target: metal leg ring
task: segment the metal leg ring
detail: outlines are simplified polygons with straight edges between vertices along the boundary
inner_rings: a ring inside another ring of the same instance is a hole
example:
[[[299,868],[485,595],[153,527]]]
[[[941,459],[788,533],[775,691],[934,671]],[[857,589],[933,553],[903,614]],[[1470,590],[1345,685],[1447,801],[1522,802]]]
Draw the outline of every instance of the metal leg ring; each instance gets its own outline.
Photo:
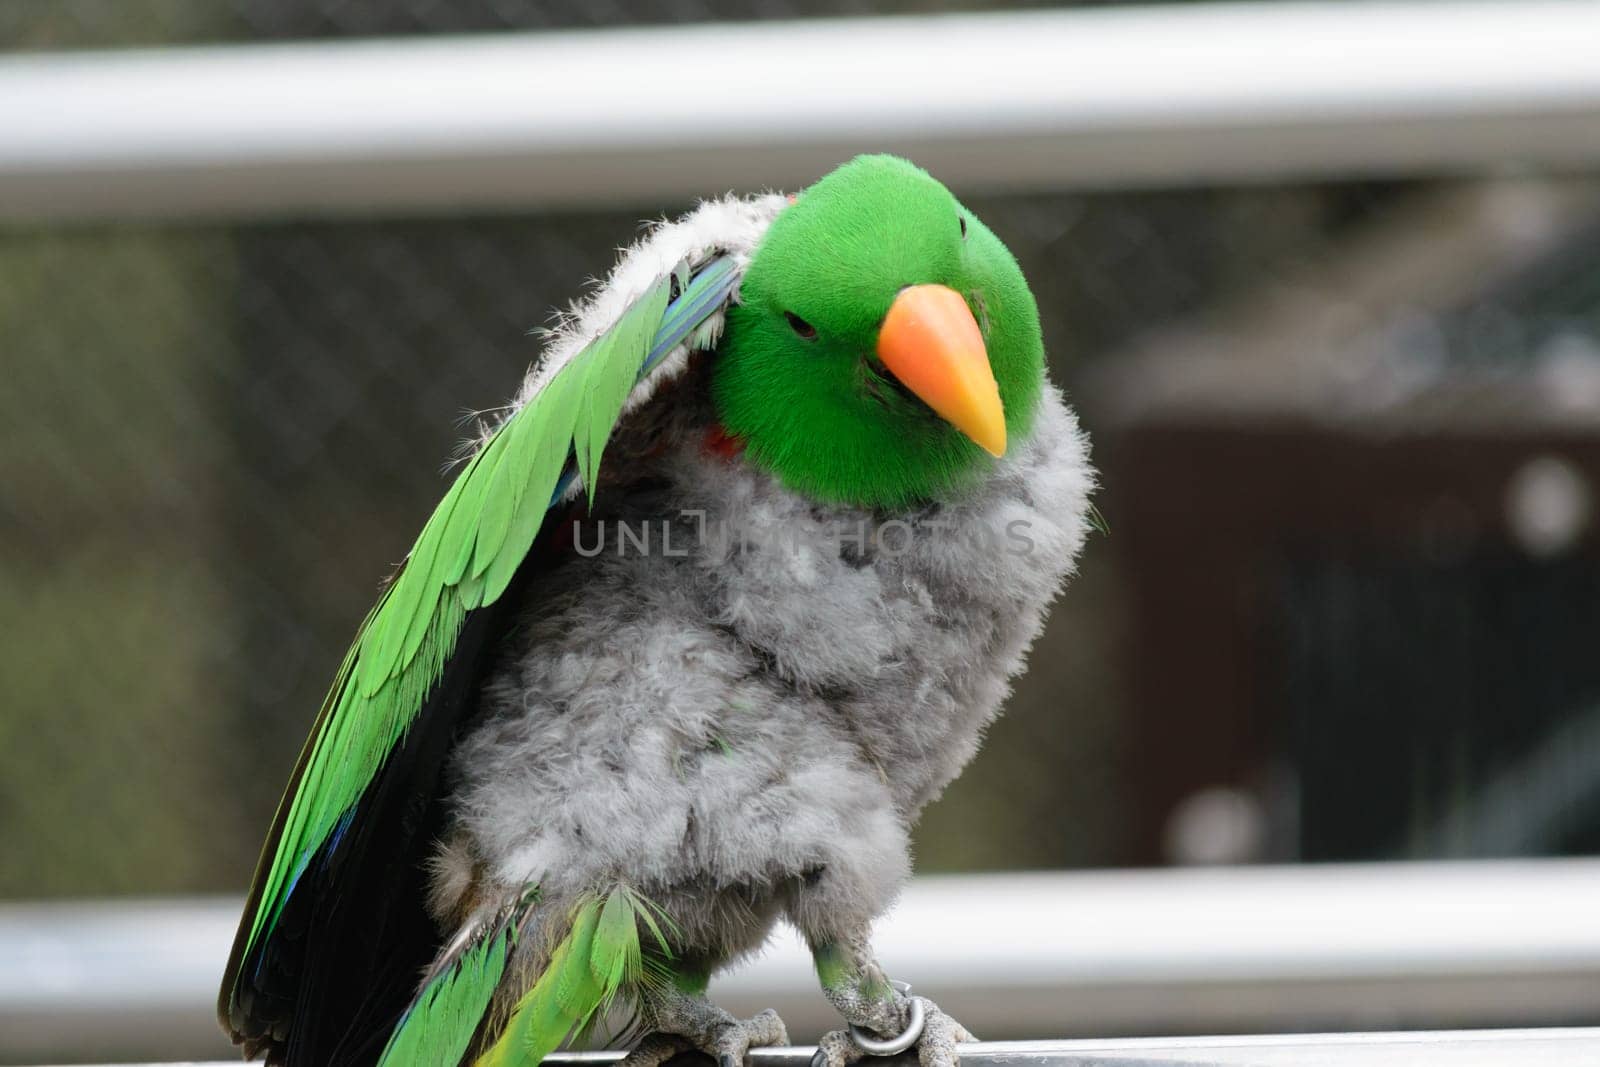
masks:
[[[874,1056],[896,1056],[913,1047],[922,1036],[926,1021],[924,1003],[920,998],[910,998],[911,1012],[905,1030],[899,1035],[885,1039],[879,1039],[855,1024],[850,1024],[848,1028],[852,1040],[862,1052]],[[890,985],[901,994],[909,995],[912,987],[907,983],[893,980]]]

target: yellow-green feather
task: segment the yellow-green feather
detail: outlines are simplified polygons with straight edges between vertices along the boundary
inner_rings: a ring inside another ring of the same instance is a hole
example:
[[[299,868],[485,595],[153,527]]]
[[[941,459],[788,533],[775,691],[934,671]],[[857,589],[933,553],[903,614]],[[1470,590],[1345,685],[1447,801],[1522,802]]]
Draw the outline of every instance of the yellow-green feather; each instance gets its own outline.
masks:
[[[615,892],[608,897],[600,913],[590,953],[590,963],[596,979],[609,989],[620,989],[625,982],[636,982],[640,976],[642,955],[637,932],[637,921],[633,910],[623,892]]]
[[[531,989],[518,1001],[504,1030],[494,1044],[476,1062],[475,1067],[535,1067],[573,1033],[581,1030],[608,1012],[620,994],[657,979],[643,966],[644,955],[639,933],[641,925],[655,933],[659,955],[670,958],[670,949],[657,921],[665,921],[653,904],[624,886],[615,887],[607,895],[586,900],[574,911],[569,931],[552,953],[549,962]]]

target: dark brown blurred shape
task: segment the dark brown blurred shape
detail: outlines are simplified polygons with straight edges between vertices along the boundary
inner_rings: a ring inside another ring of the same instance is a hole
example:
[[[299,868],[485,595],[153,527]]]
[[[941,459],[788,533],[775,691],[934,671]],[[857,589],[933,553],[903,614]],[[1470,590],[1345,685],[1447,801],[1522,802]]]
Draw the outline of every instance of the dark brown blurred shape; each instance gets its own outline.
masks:
[[[1398,204],[1320,261],[1144,338],[1101,363],[1087,401],[1102,421],[1098,442],[1118,566],[1128,586],[1128,751],[1133,785],[1130,859],[1151,863],[1206,855],[1206,837],[1236,840],[1214,860],[1314,860],[1583,853],[1600,844],[1600,565],[1593,520],[1600,460],[1600,190],[1590,183],[1519,180],[1435,192]],[[1244,798],[1234,815],[1212,793]]]

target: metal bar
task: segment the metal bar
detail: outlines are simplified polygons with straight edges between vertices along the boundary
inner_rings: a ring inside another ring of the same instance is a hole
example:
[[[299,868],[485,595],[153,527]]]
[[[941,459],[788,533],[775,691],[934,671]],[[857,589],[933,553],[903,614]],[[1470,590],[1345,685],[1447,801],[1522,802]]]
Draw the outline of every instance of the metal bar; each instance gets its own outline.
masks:
[[[926,877],[914,881],[874,936],[878,955],[892,975],[909,980],[984,1037],[1072,1035],[1588,1023],[1600,1016],[1600,925],[1591,921],[1600,860],[1443,863]],[[212,1057],[226,1053],[210,1008],[240,906],[232,899],[140,903],[7,905],[0,908],[0,1061],[23,1062],[55,1058]],[[712,995],[740,1015],[775,1006],[796,1038],[811,1038],[837,1025],[796,937],[784,930],[761,958],[717,980]]]
[[[766,185],[796,187],[858,150],[899,150],[965,189],[1021,189],[1478,171],[1511,165],[1577,168],[1600,162],[1600,6],[1586,0],[1229,4],[758,24],[10,57],[0,61],[0,219],[443,210],[651,202]]]
[[[1117,1063],[1137,1067],[1517,1067],[1534,1062],[1543,1067],[1591,1067],[1600,1060],[1600,1029],[1414,1032],[1097,1041],[1041,1041],[985,1043],[962,1046],[963,1067],[1108,1067]],[[751,1050],[750,1067],[809,1067],[814,1046]],[[544,1061],[550,1067],[590,1067],[617,1062],[622,1052],[558,1054]],[[877,1062],[905,1067],[916,1062],[915,1056],[907,1055]],[[167,1067],[229,1067],[237,1061],[221,1061],[209,1064],[163,1065]]]

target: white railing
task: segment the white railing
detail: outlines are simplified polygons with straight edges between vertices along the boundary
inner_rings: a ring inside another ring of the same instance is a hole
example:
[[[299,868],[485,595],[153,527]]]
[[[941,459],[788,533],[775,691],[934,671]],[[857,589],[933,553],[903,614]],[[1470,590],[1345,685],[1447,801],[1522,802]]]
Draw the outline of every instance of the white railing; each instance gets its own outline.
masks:
[[[386,211],[648,202],[771,185],[795,188],[857,150],[903,151],[961,188],[1017,189],[1481,171],[1514,166],[1591,166],[1600,161],[1600,5],[1587,0],[1230,4],[738,25],[31,56],[0,59],[0,218]]]
[[[883,964],[987,1037],[1318,1029],[1391,1029],[1397,1026],[1508,1026],[1600,1020],[1600,924],[1593,919],[1600,860],[1359,865],[929,877],[916,880],[874,938]],[[0,907],[0,1061],[87,1057],[113,1047],[119,1056],[216,1056],[226,1051],[211,1019],[215,989],[237,917],[237,900]],[[741,1015],[770,1006],[780,1010],[797,1040],[812,1039],[837,1021],[817,990],[809,959],[792,935],[780,932],[763,958],[717,981],[712,995]]]
[[[1600,1029],[1426,1032],[1125,1040],[1044,1041],[981,1043],[961,1047],[963,1067],[1212,1067],[1526,1067],[1593,1067],[1600,1059]],[[749,1056],[750,1067],[809,1067],[814,1047],[754,1049]],[[598,1067],[616,1062],[622,1052],[585,1054],[558,1054],[543,1061],[549,1067]],[[237,1060],[201,1064],[144,1065],[148,1067],[237,1067]],[[889,1062],[902,1065],[916,1062],[908,1055]]]

